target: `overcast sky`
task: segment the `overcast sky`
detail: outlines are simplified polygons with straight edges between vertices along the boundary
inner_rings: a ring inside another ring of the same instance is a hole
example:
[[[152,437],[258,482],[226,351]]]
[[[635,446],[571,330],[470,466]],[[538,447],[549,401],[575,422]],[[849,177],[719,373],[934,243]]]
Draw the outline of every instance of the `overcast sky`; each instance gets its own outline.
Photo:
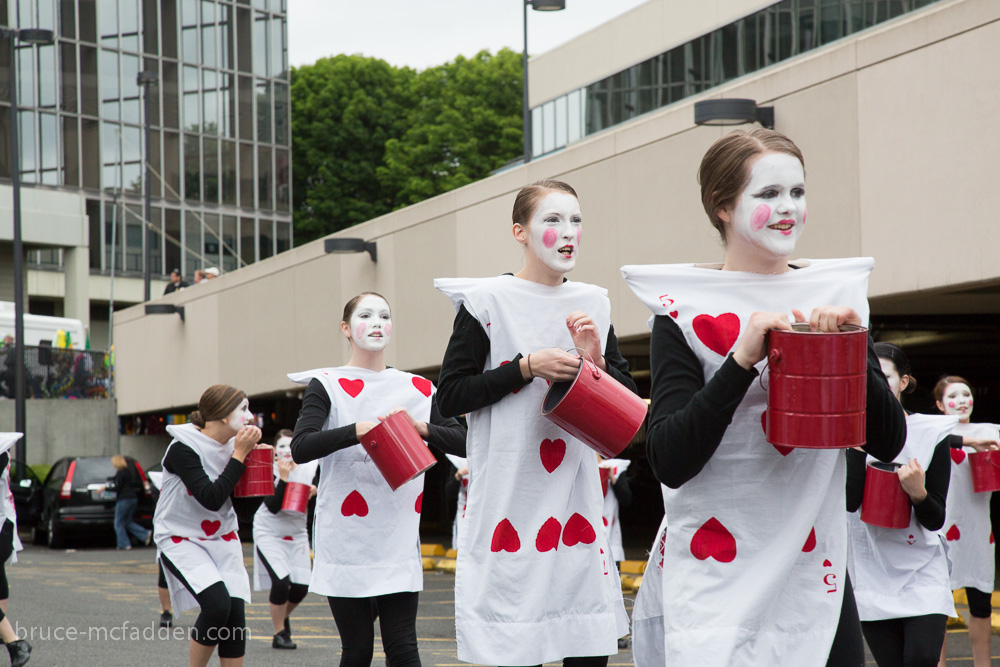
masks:
[[[288,0],[290,64],[296,66],[314,63],[318,58],[344,53],[378,57],[396,65],[422,69],[452,60],[458,55],[470,56],[485,48],[494,52],[505,46],[520,53],[523,43],[521,0]],[[529,55],[542,53],[640,4],[646,0],[567,0],[565,10],[556,12],[529,11]]]

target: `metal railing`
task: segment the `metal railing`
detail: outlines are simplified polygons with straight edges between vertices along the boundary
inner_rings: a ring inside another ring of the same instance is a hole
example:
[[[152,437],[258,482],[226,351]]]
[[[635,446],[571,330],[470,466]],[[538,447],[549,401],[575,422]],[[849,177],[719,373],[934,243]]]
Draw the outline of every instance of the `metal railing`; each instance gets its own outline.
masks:
[[[44,346],[25,346],[25,375],[26,397],[30,399],[58,398],[65,399],[110,398],[113,373],[111,355],[102,351],[67,349]],[[15,365],[15,348],[11,344],[0,348],[0,397],[14,399]]]

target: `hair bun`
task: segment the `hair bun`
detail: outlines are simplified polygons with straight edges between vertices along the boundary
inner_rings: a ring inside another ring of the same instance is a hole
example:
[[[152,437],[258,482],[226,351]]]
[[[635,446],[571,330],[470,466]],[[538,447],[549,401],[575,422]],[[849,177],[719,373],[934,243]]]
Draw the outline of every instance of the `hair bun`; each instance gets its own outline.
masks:
[[[204,428],[206,423],[199,410],[197,409],[190,413],[188,417],[190,422],[194,424],[197,428]]]
[[[916,389],[918,384],[916,379],[913,375],[908,375],[909,380],[906,387],[902,393],[909,394],[913,393]]]

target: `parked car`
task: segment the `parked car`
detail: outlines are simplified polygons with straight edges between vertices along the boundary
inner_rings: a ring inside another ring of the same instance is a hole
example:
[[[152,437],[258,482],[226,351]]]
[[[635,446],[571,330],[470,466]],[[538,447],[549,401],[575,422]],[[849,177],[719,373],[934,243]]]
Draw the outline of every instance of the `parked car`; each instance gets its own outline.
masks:
[[[29,528],[35,525],[40,515],[42,502],[42,482],[30,467],[26,466],[22,461],[15,459],[10,462],[10,489],[14,501],[18,527]]]
[[[106,531],[109,536],[113,536],[114,515],[117,492],[112,488],[106,488],[116,471],[109,457],[67,457],[59,460],[54,464],[42,485],[40,514],[32,529],[32,541],[36,544],[47,544],[52,548],[60,548],[64,546],[68,537],[85,530],[90,533]],[[152,487],[144,470],[133,458],[125,457],[128,464],[135,467],[142,481],[145,492],[137,507],[135,521],[147,528],[151,528],[155,502],[152,495]]]

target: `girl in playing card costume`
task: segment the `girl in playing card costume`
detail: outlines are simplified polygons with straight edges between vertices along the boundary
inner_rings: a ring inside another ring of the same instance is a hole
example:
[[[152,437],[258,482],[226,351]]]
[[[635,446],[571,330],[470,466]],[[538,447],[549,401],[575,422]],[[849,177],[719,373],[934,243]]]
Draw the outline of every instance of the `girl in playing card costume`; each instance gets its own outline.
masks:
[[[945,536],[951,568],[950,589],[965,588],[969,606],[969,636],[974,658],[974,667],[988,667],[991,663],[991,596],[994,586],[994,539],[990,516],[991,492],[974,492],[968,454],[999,449],[998,426],[994,424],[970,422],[974,404],[971,386],[963,377],[946,375],[940,379],[933,390],[937,408],[944,414],[959,417],[959,424],[952,430],[951,473],[946,512]],[[946,659],[947,634],[942,648],[941,663]]]
[[[902,529],[885,528],[864,523],[858,513],[864,495],[867,455],[857,450],[848,451],[847,505],[850,548],[849,569],[865,639],[879,667],[891,667],[900,665],[934,667],[940,654],[948,615],[954,615],[955,609],[949,582],[948,561],[940,529],[944,525],[951,465],[949,433],[959,418],[936,415],[909,414],[906,418],[907,434],[904,447],[897,457],[899,483],[912,502],[909,527]],[[901,393],[915,389],[908,360],[900,348],[888,343],[876,343],[875,348],[891,391],[899,401]]]
[[[0,433],[0,491],[0,511],[2,527],[0,531],[0,637],[7,648],[12,666],[17,667],[27,664],[32,648],[27,640],[19,639],[6,614],[9,596],[9,589],[5,567],[17,562],[16,553],[23,548],[18,536],[16,511],[10,487],[10,455],[9,450],[23,435],[18,432]]]
[[[725,243],[725,263],[716,265],[627,266],[621,269],[630,287],[653,312],[650,350],[652,385],[646,448],[656,477],[664,484],[665,513],[662,568],[662,637],[640,638],[638,625],[633,635],[635,645],[659,642],[665,664],[712,667],[862,665],[863,643],[850,583],[846,576],[847,538],[844,514],[846,457],[842,451],[775,448],[765,439],[766,392],[757,380],[765,365],[767,331],[774,329],[790,330],[789,311],[817,331],[834,331],[844,324],[865,325],[868,319],[867,278],[874,262],[870,259],[788,261],[806,221],[804,163],[800,150],[785,136],[770,129],[732,132],[715,142],[703,159],[699,174],[704,209]],[[904,445],[904,413],[889,389],[870,341],[867,378],[867,450],[882,460],[892,460]]]
[[[271,617],[275,632],[271,647],[278,649],[296,649],[296,644],[291,641],[289,615],[306,596],[311,575],[310,547],[305,513],[283,510],[282,507],[288,483],[298,483],[310,486],[312,495],[317,491],[313,483],[319,462],[313,461],[300,465],[295,464],[291,456],[292,431],[283,428],[277,435],[275,446],[276,461],[274,465],[275,487],[274,495],[265,499],[254,516],[253,524],[254,558],[254,590],[270,589],[269,601]]]
[[[203,393],[187,424],[167,426],[167,431],[173,438],[164,455],[162,485],[153,520],[158,559],[165,572],[173,608],[178,612],[200,606],[201,611],[192,629],[189,654],[192,667],[206,666],[217,645],[220,664],[231,667],[242,665],[246,641],[245,604],[250,602],[250,586],[239,538],[237,516],[230,497],[245,468],[243,460],[261,438],[261,430],[249,424],[253,419],[245,393],[234,387],[218,384],[210,387]]]
[[[387,664],[398,666],[420,665],[415,626],[419,591],[423,581],[419,542],[419,525],[423,486],[423,474],[393,491],[358,440],[389,414],[405,411],[423,439],[443,452],[465,456],[465,429],[454,420],[440,417],[430,380],[385,366],[384,353],[392,328],[389,306],[382,296],[368,291],[349,300],[344,310],[341,329],[351,346],[351,359],[346,366],[288,374],[291,381],[308,384],[290,448],[296,464],[319,461],[320,480],[314,524],[315,561],[309,590],[327,597],[342,643],[341,667],[366,667],[372,663],[374,636],[374,614],[377,608]]]
[[[573,380],[582,361],[567,348],[579,348],[615,379],[636,390],[610,323],[610,305],[605,289],[563,278],[575,265],[582,232],[582,217],[576,191],[560,181],[543,181],[523,188],[516,197],[512,216],[514,238],[526,248],[525,266],[518,274],[478,279],[437,279],[434,285],[453,301],[457,314],[440,375],[440,403],[443,414],[467,414],[469,424],[468,501],[459,536],[456,582],[456,623],[459,660],[496,665],[532,665],[563,660],[565,665],[601,666],[617,651],[617,639],[628,632],[617,573],[601,523],[603,500],[595,452],[539,414],[548,381]]]

